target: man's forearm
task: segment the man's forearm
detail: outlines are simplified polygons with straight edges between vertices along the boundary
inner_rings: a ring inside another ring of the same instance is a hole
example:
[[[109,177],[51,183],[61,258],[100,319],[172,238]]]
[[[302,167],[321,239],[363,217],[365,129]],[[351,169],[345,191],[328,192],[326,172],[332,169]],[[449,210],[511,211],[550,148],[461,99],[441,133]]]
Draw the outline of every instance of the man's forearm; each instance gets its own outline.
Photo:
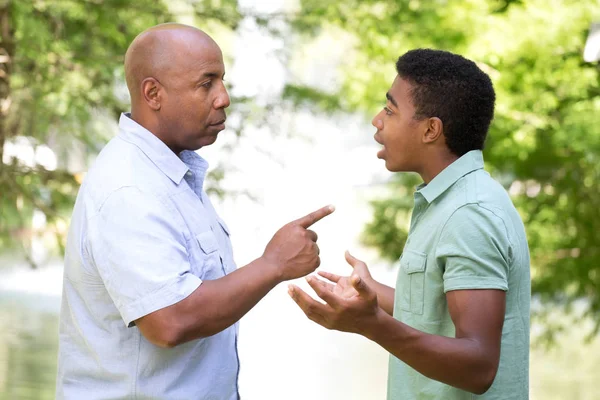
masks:
[[[183,343],[191,340],[216,334],[227,328],[239,320],[253,307],[273,288],[281,281],[275,266],[269,265],[260,258],[247,265],[217,280],[206,280],[186,299],[176,304],[176,310],[172,313],[178,325],[175,344]]]
[[[498,365],[492,361],[495,357],[488,356],[479,342],[469,338],[453,338],[428,334],[415,329],[395,319],[386,313],[380,312],[374,322],[366,326],[362,334],[380,345],[393,355],[422,374],[430,378],[476,394],[484,393],[492,384],[496,374]]]

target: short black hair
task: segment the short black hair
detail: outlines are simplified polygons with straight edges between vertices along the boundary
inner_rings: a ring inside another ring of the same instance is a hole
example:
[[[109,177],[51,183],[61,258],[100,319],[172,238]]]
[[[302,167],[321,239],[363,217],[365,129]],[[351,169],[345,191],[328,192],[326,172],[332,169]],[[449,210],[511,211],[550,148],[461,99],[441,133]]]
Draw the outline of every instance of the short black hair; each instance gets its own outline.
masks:
[[[447,145],[452,153],[461,156],[472,150],[483,149],[488,130],[494,114],[495,94],[491,79],[474,62],[451,52],[429,49],[415,49],[404,54],[397,60],[396,67],[398,75],[412,85],[412,103],[415,108],[414,118],[419,120],[431,117],[441,118]]]

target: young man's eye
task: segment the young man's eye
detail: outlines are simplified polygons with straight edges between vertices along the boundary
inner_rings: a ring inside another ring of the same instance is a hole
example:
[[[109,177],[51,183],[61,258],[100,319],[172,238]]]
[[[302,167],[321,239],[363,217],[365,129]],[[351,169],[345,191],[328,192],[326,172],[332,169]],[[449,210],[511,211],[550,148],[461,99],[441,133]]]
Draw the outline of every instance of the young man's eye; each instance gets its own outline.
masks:
[[[391,115],[392,113],[392,111],[386,106],[383,108],[386,114],[387,115]]]

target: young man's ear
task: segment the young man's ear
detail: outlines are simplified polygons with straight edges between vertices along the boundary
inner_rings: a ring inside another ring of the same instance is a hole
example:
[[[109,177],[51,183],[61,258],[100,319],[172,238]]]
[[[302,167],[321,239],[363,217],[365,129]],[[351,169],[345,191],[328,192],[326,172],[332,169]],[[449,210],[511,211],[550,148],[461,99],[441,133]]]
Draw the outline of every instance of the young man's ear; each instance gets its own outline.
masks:
[[[426,120],[425,131],[423,138],[423,143],[432,143],[438,140],[442,136],[443,130],[443,123],[440,118],[435,117],[431,117]]]
[[[161,106],[161,87],[160,83],[155,78],[149,77],[142,81],[142,93],[144,100],[152,110],[156,111],[160,110]]]

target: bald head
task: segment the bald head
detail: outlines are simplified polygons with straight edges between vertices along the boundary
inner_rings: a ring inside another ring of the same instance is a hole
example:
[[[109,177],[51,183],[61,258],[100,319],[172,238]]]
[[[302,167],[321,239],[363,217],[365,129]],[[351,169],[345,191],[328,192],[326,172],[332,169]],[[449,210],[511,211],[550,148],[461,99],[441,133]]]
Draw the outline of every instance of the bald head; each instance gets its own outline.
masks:
[[[219,47],[211,37],[199,29],[187,25],[172,23],[166,23],[149,28],[137,36],[130,45],[125,56],[125,70],[127,86],[131,97],[132,107],[135,107],[140,100],[142,92],[142,82],[147,78],[153,78],[166,85],[183,70],[189,69],[191,63],[199,58],[193,54],[201,51],[220,51]]]
[[[156,26],[144,31],[133,40],[125,56],[125,67],[126,79],[131,99],[131,119],[155,135],[177,154],[183,150],[195,150],[214,143],[219,132],[225,129],[226,109],[231,103],[224,82],[225,69],[222,52],[213,39],[199,29],[185,25],[170,23]]]

